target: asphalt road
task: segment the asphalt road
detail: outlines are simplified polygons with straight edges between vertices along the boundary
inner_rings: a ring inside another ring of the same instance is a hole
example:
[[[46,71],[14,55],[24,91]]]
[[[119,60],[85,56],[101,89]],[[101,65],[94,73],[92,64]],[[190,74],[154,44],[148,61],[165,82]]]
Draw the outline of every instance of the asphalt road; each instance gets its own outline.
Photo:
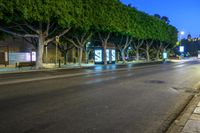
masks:
[[[168,126],[171,121],[178,112],[185,104],[193,93],[192,86],[200,81],[200,66],[199,61],[192,61],[181,63],[169,63],[133,66],[135,65],[117,66],[113,65],[107,66],[100,66],[81,69],[46,71],[31,72],[8,74],[4,74],[0,75],[0,133],[153,133],[162,133]]]

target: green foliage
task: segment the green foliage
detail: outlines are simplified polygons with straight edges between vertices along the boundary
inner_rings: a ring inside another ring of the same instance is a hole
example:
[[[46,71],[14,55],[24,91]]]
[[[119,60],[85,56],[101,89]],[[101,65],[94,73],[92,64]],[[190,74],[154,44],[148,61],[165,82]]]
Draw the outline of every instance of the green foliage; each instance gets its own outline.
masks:
[[[4,23],[9,23],[13,22],[18,23],[23,23],[25,22],[33,24],[40,22],[45,23],[52,21],[57,24],[64,28],[71,26],[76,29],[80,29],[84,31],[88,31],[91,30],[101,32],[108,32],[131,36],[135,38],[144,39],[144,40],[148,39],[159,40],[164,42],[173,43],[175,42],[177,36],[176,34],[177,30],[172,26],[167,24],[168,18],[165,16],[161,18],[158,14],[151,16],[143,12],[141,12],[130,6],[124,5],[117,0],[102,0],[97,2],[93,0],[8,0],[0,0],[0,20]]]
[[[53,23],[57,26],[59,30],[63,30],[63,28],[72,27],[73,31],[70,33],[72,34],[76,33],[77,34],[81,31],[80,33],[89,32],[100,32],[101,34],[110,33],[114,34],[120,38],[122,36],[128,36],[132,37],[136,39],[145,40],[153,40],[156,42],[162,42],[163,44],[172,46],[176,44],[177,38],[177,29],[169,24],[169,20],[166,16],[162,17],[157,14],[151,16],[132,7],[123,4],[118,0],[102,0],[98,1],[90,0],[0,0],[0,25],[9,27],[16,24],[22,24],[27,23],[31,25],[38,30],[40,22],[43,26],[49,22]]]
[[[53,21],[63,27],[67,27],[72,24],[76,24],[75,20],[75,16],[79,16],[77,15],[81,13],[80,12],[74,4],[75,1],[67,0],[8,0],[1,0],[0,3],[1,8],[0,9],[0,19],[3,19],[4,22],[9,23],[13,22],[18,23],[23,23],[25,22],[30,23],[34,23],[39,22],[46,23],[50,21]]]

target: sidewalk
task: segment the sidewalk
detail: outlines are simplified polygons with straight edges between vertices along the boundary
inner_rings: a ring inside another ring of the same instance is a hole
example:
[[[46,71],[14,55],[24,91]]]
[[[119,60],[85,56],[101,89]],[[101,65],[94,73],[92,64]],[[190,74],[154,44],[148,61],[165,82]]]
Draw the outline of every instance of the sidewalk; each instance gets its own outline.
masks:
[[[0,65],[0,74],[3,73],[9,73],[18,72],[33,71],[42,71],[49,70],[64,69],[70,69],[74,68],[89,67],[94,66],[94,64],[83,64],[80,66],[77,64],[71,64],[63,65],[63,63],[59,69],[58,63],[56,66],[54,63],[50,63],[46,64],[45,63],[43,64],[44,68],[40,70],[37,70],[33,67],[28,67],[16,68],[16,66],[14,65],[8,65],[5,67],[4,65]]]
[[[191,100],[185,107],[183,111],[174,121],[171,125],[167,132],[165,133],[200,133],[200,92],[199,94],[200,88],[200,82],[193,87],[195,90],[196,91],[194,96]]]
[[[182,131],[182,133],[200,133],[200,102],[199,102],[192,114],[186,123]]]
[[[49,64],[43,63],[43,67],[45,68],[38,70],[37,70],[33,67],[28,67],[16,68],[16,66],[14,65],[8,65],[5,67],[4,65],[0,65],[0,74],[3,73],[8,73],[19,72],[34,71],[43,71],[62,69],[67,69],[82,68],[87,67],[98,66],[93,63],[85,64],[83,64],[85,63],[81,64],[81,66],[78,64],[72,64],[74,63],[63,65],[65,64],[61,64],[61,67],[59,67],[58,63],[56,66],[55,63],[47,63]],[[138,64],[153,63],[151,62],[146,62],[142,61],[136,62],[132,61],[130,62],[125,63],[128,64]],[[117,62],[119,63],[116,63],[116,65],[125,65],[121,62]],[[159,62],[158,60],[157,62]]]

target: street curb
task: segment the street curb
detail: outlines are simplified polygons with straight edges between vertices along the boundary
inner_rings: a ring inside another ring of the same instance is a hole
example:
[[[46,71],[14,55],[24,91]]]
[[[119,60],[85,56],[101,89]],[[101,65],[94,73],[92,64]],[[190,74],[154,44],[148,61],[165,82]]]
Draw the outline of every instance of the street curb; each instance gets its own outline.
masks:
[[[200,92],[199,94],[200,87],[200,82],[199,82],[193,86],[194,92],[195,93],[199,92],[198,93],[198,94],[192,95],[191,99],[189,100],[188,101],[177,116],[173,121],[167,130],[166,133],[181,133],[185,125],[190,118],[193,113],[193,112],[195,109],[200,100]]]
[[[80,67],[66,68],[48,68],[40,69],[36,70],[36,69],[29,70],[25,70],[13,71],[9,71],[0,73],[0,75],[9,74],[13,74],[24,73],[28,73],[31,72],[29,73],[34,72],[44,72],[42,71],[46,72],[44,71],[50,71],[63,70],[67,70],[80,69],[94,67],[92,66],[82,66]]]
[[[1,73],[0,71],[0,75],[9,74],[15,74],[22,73],[37,72],[49,71],[64,70],[68,70],[79,69],[88,68],[95,67],[94,65],[92,66],[78,66],[67,68],[57,68],[41,69],[38,70],[34,69],[30,70],[26,70],[10,71],[3,72]],[[119,64],[114,64],[120,66],[132,64],[133,65],[137,65],[135,66],[140,65],[150,65],[155,64],[168,63],[172,63],[171,61],[167,61],[165,62],[161,61],[158,61],[154,62],[149,62],[135,63]],[[111,64],[106,65],[108,66]]]

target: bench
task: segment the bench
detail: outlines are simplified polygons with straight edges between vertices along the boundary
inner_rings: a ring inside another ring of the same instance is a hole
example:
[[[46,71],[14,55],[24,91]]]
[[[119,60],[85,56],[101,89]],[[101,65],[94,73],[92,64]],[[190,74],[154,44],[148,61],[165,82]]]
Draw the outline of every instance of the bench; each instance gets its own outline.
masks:
[[[25,67],[31,67],[35,66],[36,63],[34,62],[18,62],[17,64],[16,62],[16,67],[20,68]]]

